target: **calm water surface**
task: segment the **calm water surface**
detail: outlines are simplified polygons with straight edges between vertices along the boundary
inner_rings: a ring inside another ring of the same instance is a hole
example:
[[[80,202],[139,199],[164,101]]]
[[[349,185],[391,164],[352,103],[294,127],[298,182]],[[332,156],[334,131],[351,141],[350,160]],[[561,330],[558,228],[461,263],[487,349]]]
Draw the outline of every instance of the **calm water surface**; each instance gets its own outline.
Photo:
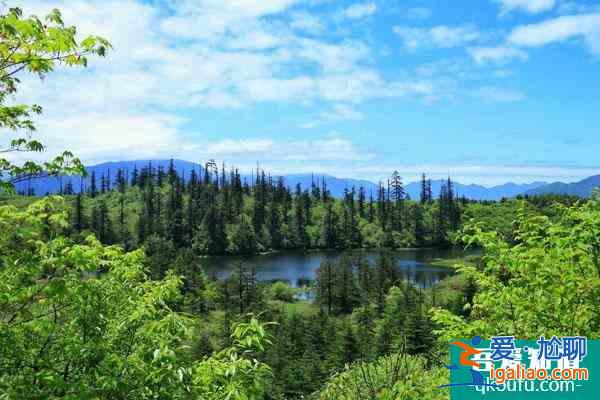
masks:
[[[342,251],[317,251],[313,252],[293,251],[284,251],[282,252],[251,256],[217,256],[204,259],[203,263],[209,275],[215,275],[219,278],[225,278],[234,270],[240,261],[249,268],[254,267],[256,271],[258,279],[262,281],[284,281],[296,287],[303,286],[304,282],[314,280],[319,266],[325,259],[336,260],[346,253]],[[452,273],[449,269],[434,266],[430,263],[437,259],[445,259],[458,257],[464,254],[459,250],[434,249],[413,249],[409,250],[401,250],[393,252],[397,270],[407,279],[422,287],[428,287],[438,282]],[[352,251],[347,253],[354,255],[361,255],[373,263],[377,260],[379,253],[375,251]]]

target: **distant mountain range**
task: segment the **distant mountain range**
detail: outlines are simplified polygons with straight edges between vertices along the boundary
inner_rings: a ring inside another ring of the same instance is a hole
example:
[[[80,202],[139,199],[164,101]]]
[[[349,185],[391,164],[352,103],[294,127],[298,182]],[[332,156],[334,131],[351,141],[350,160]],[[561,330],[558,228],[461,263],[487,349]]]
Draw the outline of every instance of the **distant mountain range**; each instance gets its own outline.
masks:
[[[582,197],[590,197],[593,188],[600,187],[600,175],[595,175],[573,183],[556,182],[534,188],[525,192],[525,194],[530,195],[553,194],[557,194],[574,195]]]
[[[520,184],[508,183],[501,185],[490,187],[486,187],[474,184],[465,185],[458,182],[453,182],[456,195],[478,200],[499,200],[505,197],[512,197],[538,187],[546,185],[546,182],[535,182],[528,184]],[[292,187],[299,183],[304,187],[310,187],[313,179],[319,183],[324,176],[328,188],[334,197],[341,197],[347,187],[350,189],[354,186],[357,190],[362,185],[365,189],[368,196],[371,191],[375,197],[377,195],[378,185],[370,181],[350,179],[342,179],[327,175],[299,174],[301,175],[288,175],[284,176],[286,184]],[[412,182],[405,185],[405,189],[411,199],[419,199],[421,190],[421,182]],[[445,180],[432,180],[431,184],[432,188],[432,196],[437,197]]]
[[[593,187],[600,186],[600,175],[591,177],[575,183],[569,184],[558,182],[553,183],[541,182],[536,182],[525,184],[508,183],[501,185],[489,187],[473,184],[466,185],[456,182],[454,187],[456,195],[478,200],[499,200],[505,197],[513,197],[520,194],[535,195],[549,193],[572,194],[584,197],[589,195]],[[58,192],[70,182],[75,192],[89,187],[91,172],[95,173],[98,186],[102,175],[110,175],[113,185],[115,180],[118,169],[123,169],[130,177],[135,168],[139,170],[150,165],[154,168],[163,168],[166,172],[171,160],[136,160],[128,161],[109,162],[87,167],[88,178],[74,177],[46,178],[33,180],[29,182],[22,182],[17,185],[17,190],[27,192],[30,187],[38,195]],[[365,180],[338,178],[330,175],[316,174],[290,174],[283,176],[286,185],[292,188],[299,184],[304,188],[309,188],[313,182],[321,182],[324,178],[328,188],[334,197],[341,197],[346,189],[364,187],[368,197],[371,192],[376,196],[378,184]],[[203,168],[200,164],[181,160],[174,160],[173,164],[179,174],[188,177],[193,169],[198,173],[203,172]],[[418,199],[420,195],[420,181],[406,184],[405,190],[412,199]],[[443,180],[432,180],[432,196],[438,196]],[[251,175],[241,175],[249,184],[253,179]]]

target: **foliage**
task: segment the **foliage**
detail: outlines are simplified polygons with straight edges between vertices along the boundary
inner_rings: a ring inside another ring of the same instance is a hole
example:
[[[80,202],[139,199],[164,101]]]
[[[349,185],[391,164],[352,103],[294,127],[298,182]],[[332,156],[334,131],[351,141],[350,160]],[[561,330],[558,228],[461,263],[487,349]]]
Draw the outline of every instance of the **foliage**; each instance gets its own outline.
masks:
[[[557,216],[555,220],[543,215],[532,215],[523,208],[516,217],[514,232],[515,244],[509,243],[495,232],[484,231],[478,224],[472,225],[465,231],[464,239],[468,245],[480,245],[485,249],[481,266],[464,266],[459,269],[474,281],[477,291],[468,317],[457,316],[446,310],[437,310],[435,319],[446,327],[442,331],[445,338],[481,335],[507,334],[522,338],[532,338],[542,335],[585,335],[596,338],[600,333],[600,245],[600,204],[594,201],[583,205],[565,206],[557,205]]]
[[[41,113],[42,109],[39,105],[7,104],[10,97],[18,91],[19,73],[27,72],[42,78],[54,69],[57,65],[76,66],[86,66],[90,55],[104,56],[111,45],[104,39],[97,36],[89,36],[77,42],[75,26],[68,27],[64,25],[59,11],[55,9],[42,20],[34,16],[25,18],[19,8],[12,8],[5,14],[0,16],[0,88],[0,128],[14,131],[25,130],[30,132],[35,131],[34,116]],[[11,190],[14,183],[43,175],[71,174],[85,172],[81,163],[69,150],[51,160],[41,164],[28,160],[19,166],[5,158],[0,157],[0,178],[9,178],[0,180],[0,191]],[[40,152],[44,150],[44,145],[27,134],[10,140],[6,147],[0,147],[0,153],[27,152]]]
[[[448,394],[443,390],[438,389],[437,386],[448,382],[448,374],[444,368],[427,368],[425,360],[421,357],[402,354],[393,354],[369,363],[363,362],[356,363],[343,372],[333,377],[316,397],[320,400],[360,400],[364,399],[385,400],[442,400],[448,398]]]
[[[241,323],[235,326],[232,334],[233,342],[232,346],[227,348],[194,366],[193,372],[194,393],[197,398],[205,400],[219,400],[223,399],[240,400],[251,400],[264,398],[265,387],[271,375],[271,370],[267,365],[257,360],[257,354],[265,350],[265,345],[270,343],[264,326],[253,316],[248,323]]]
[[[47,198],[32,205],[24,212],[10,207],[0,207],[0,252],[2,263],[0,271],[0,342],[0,391],[10,398],[86,397],[139,398],[161,397],[172,391],[178,391],[183,383],[183,356],[189,323],[188,318],[175,312],[174,308],[181,300],[179,288],[180,279],[170,274],[163,281],[147,281],[143,268],[143,251],[125,253],[117,247],[104,247],[92,235],[79,245],[62,236],[67,224],[65,203],[59,199]]]
[[[256,360],[256,354],[263,351],[268,341],[264,327],[256,318],[233,326],[233,346],[197,363],[190,359],[189,346],[194,318],[176,311],[183,305],[181,278],[170,272],[161,280],[147,280],[143,251],[125,252],[117,246],[103,246],[91,235],[81,243],[75,243],[63,235],[68,227],[66,203],[61,198],[46,198],[21,211],[9,206],[0,207],[0,294],[0,397],[25,399],[30,398],[153,398],[174,399],[188,397],[221,399],[226,392],[231,399],[258,399],[269,369]]]
[[[268,289],[267,296],[272,299],[281,301],[286,302],[293,302],[297,291],[292,287],[288,284],[284,282],[279,281],[273,283]]]

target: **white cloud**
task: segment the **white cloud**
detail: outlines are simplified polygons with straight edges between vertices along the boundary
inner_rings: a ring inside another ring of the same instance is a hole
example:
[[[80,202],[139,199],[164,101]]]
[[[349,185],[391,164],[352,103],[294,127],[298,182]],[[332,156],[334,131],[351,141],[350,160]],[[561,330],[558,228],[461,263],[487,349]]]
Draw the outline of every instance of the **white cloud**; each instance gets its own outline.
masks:
[[[207,156],[211,156],[219,158],[223,158],[244,155],[252,155],[269,154],[277,144],[271,139],[256,138],[258,139],[242,139],[244,140],[227,139],[213,143],[209,143],[203,146],[192,146],[191,150],[200,151]]]
[[[364,119],[364,114],[358,110],[352,105],[340,103],[338,104],[334,104],[329,110],[319,113],[318,118],[305,122],[299,126],[303,129],[311,129],[321,125],[333,122],[346,121],[356,121]]]
[[[518,102],[524,100],[525,98],[524,94],[519,91],[515,90],[496,87],[483,87],[471,92],[474,96],[485,101],[492,102],[507,103]]]
[[[310,12],[295,9],[298,0],[231,1],[203,0],[172,0],[167,2],[172,11],[168,12],[157,3],[143,3],[132,0],[22,0],[15,2],[28,14],[44,15],[55,7],[61,9],[66,23],[78,25],[78,32],[104,35],[115,46],[106,59],[92,59],[88,69],[58,69],[46,81],[25,77],[17,101],[43,104],[45,111],[37,133],[42,141],[55,144],[56,149],[71,148],[88,161],[105,160],[112,145],[112,158],[138,158],[180,151],[185,142],[181,122],[176,116],[182,111],[216,108],[241,108],[264,102],[292,102],[300,106],[320,102],[331,110],[323,113],[339,120],[361,118],[361,113],[354,108],[358,103],[375,98],[400,97],[426,98],[436,89],[424,81],[388,81],[378,72],[370,46],[360,40],[339,40],[326,36],[324,22]],[[93,137],[101,142],[86,147],[86,138]],[[284,11],[290,11],[291,19],[281,17]],[[306,32],[316,36],[307,39]],[[362,9],[370,13],[371,6]]]
[[[497,3],[500,3],[501,7],[501,10],[503,14],[513,11],[520,10],[532,14],[548,11],[554,8],[557,2],[556,0],[493,0]]]
[[[591,13],[558,17],[534,24],[520,26],[514,29],[509,36],[509,42],[515,45],[527,47],[537,47],[556,42],[562,42],[574,38],[583,38],[592,53],[596,54],[600,54],[600,13]]]
[[[557,11],[561,14],[574,14],[583,13],[600,12],[600,4],[583,4],[576,1],[566,1],[564,0],[559,3]]]
[[[376,3],[371,2],[366,3],[357,3],[350,6],[343,11],[343,15],[347,18],[352,19],[360,19],[371,15],[375,13],[377,9]]]
[[[92,69],[67,74],[55,73],[50,80],[30,91],[37,102],[47,104],[49,99],[67,109],[74,107],[80,112],[102,108],[124,109],[167,108],[175,112],[179,109],[204,107],[209,108],[238,107],[264,101],[295,101],[306,104],[318,100],[355,103],[379,97],[421,96],[422,90],[411,88],[404,82],[386,81],[376,68],[371,47],[359,40],[344,40],[336,43],[321,37],[311,39],[294,34],[294,29],[318,31],[318,19],[306,11],[295,11],[288,27],[282,20],[270,21],[259,18],[280,13],[299,3],[294,0],[266,0],[258,3],[250,0],[237,0],[233,2],[172,0],[168,3],[174,12],[168,16],[156,6],[143,5],[131,0],[96,2],[81,0],[33,0],[23,4],[25,11],[41,15],[55,7],[65,10],[64,17],[67,23],[77,23],[81,31],[102,34],[112,41],[115,48],[106,60],[92,60]],[[434,37],[439,38],[444,35],[444,29],[433,29]],[[245,24],[239,25],[229,23],[243,19]]]
[[[504,64],[505,63],[512,60],[517,60],[524,61],[528,59],[527,53],[519,48],[507,46],[498,46],[494,47],[473,47],[468,49],[468,52],[475,62],[480,65],[488,63]]]
[[[290,27],[293,29],[308,33],[313,35],[317,35],[324,32],[325,27],[319,17],[304,11],[300,11],[292,13],[290,23]]]
[[[320,125],[323,122],[320,120],[312,120],[300,124],[299,127],[303,129],[311,129],[316,127]]]
[[[430,9],[422,7],[416,7],[408,9],[403,15],[405,17],[411,19],[427,19],[431,17],[432,13]]]
[[[31,159],[46,160],[51,156],[58,154],[64,150],[69,149],[86,163],[91,164],[108,161],[153,158],[167,158],[179,153],[179,144],[181,140],[179,133],[179,125],[184,121],[170,115],[155,113],[146,113],[142,114],[93,112],[80,115],[71,115],[64,117],[57,115],[43,118],[38,124],[39,136],[47,147],[46,152],[34,155],[28,154],[16,154],[14,159],[18,160]]]
[[[327,21],[295,8],[299,1],[284,0],[274,1],[171,1],[172,12],[167,13],[154,2],[142,4],[132,0],[94,2],[83,0],[29,0],[18,3],[26,12],[40,15],[54,7],[62,8],[67,24],[78,24],[79,31],[104,35],[116,46],[107,59],[93,59],[86,70],[59,69],[43,82],[36,79],[24,79],[21,100],[43,104],[45,112],[39,124],[39,138],[51,145],[49,152],[70,148],[87,162],[92,163],[109,160],[176,156],[191,159],[216,157],[227,161],[253,165],[257,158],[269,162],[275,170],[297,170],[309,166],[334,168],[335,161],[373,160],[374,155],[359,148],[348,139],[338,136],[304,140],[256,138],[244,140],[233,138],[231,132],[220,132],[226,139],[214,142],[204,140],[199,132],[195,133],[196,141],[191,144],[183,129],[189,129],[177,115],[213,108],[241,108],[268,102],[289,102],[300,107],[318,105],[323,110],[304,126],[340,121],[357,121],[364,117],[360,104],[371,99],[402,98],[431,102],[448,96],[453,84],[431,75],[401,74],[390,80],[379,71],[374,52],[368,41],[327,34]],[[472,26],[439,26],[416,30],[425,47],[451,47],[478,42],[481,34]],[[497,101],[512,101],[509,93],[495,92]],[[282,18],[283,11],[292,11],[291,18]]]
[[[216,15],[228,14],[233,17],[250,18],[255,18],[280,13],[300,2],[300,0],[231,0],[227,1],[219,0],[167,0],[167,3],[172,10],[184,14],[205,14]]]
[[[330,120],[361,120],[364,118],[364,114],[353,107],[349,105],[345,104],[334,104],[331,111],[321,114],[326,118]]]
[[[337,161],[366,161],[372,159],[374,155],[359,148],[351,141],[336,133],[321,138],[304,140],[275,140],[262,138],[234,139],[230,138],[215,142],[202,143],[184,146],[182,154],[193,154],[195,158],[216,158],[241,167],[248,166],[252,168],[258,159],[263,166],[270,165],[269,172],[277,172],[295,165],[298,169],[302,164],[317,162],[329,165]]]
[[[346,72],[356,70],[359,65],[363,63],[368,63],[371,57],[371,52],[369,47],[363,43],[358,41],[346,41],[340,44],[331,44],[311,39],[299,39],[297,52],[294,56],[299,58],[316,64],[320,66],[324,72],[328,73],[339,72]]]
[[[410,50],[415,50],[421,48],[448,48],[461,46],[479,40],[481,36],[480,32],[474,27],[469,25],[452,27],[443,25],[439,25],[431,28],[419,28],[399,26],[394,26],[393,30],[402,40],[405,47]]]

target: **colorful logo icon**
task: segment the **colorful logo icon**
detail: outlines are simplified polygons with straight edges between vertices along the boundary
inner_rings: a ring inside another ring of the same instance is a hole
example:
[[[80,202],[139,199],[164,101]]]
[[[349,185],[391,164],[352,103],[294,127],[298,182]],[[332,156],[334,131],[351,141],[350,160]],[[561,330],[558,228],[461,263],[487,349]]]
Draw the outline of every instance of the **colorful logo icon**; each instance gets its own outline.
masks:
[[[450,383],[439,386],[439,388],[455,386],[489,386],[498,387],[502,385],[490,384],[485,382],[482,374],[472,367],[479,368],[481,367],[479,363],[469,359],[469,357],[482,353],[482,351],[474,348],[470,345],[477,346],[482,340],[480,336],[476,336],[471,339],[471,345],[458,341],[451,342],[450,344],[458,347],[463,350],[460,354],[459,362],[460,366],[469,367],[472,379],[472,382],[458,383]],[[459,365],[455,364],[451,365],[444,365],[450,371],[459,369]]]

